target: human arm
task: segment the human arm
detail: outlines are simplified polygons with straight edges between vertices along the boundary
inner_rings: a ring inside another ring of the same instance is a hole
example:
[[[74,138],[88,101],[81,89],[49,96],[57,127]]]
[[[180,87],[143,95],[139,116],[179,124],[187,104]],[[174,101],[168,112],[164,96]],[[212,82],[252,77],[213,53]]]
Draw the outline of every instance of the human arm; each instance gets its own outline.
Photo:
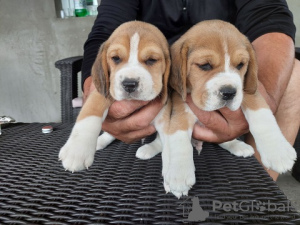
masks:
[[[286,0],[279,0],[275,2],[271,0],[236,0],[237,16],[235,24],[238,29],[248,37],[252,44],[256,53],[258,68],[258,78],[262,85],[260,87],[260,91],[267,101],[273,112],[275,113],[282,97],[284,91],[290,78],[294,61],[294,41],[296,28],[293,22],[293,16],[289,9]]]
[[[283,94],[286,89],[291,76],[292,71],[294,63],[295,51],[294,43],[292,38],[282,33],[268,33],[258,38],[252,42],[252,44],[255,50],[257,59],[258,67],[258,78],[261,84],[259,91],[263,96],[267,102],[271,109],[274,114],[276,112],[282,98]]]

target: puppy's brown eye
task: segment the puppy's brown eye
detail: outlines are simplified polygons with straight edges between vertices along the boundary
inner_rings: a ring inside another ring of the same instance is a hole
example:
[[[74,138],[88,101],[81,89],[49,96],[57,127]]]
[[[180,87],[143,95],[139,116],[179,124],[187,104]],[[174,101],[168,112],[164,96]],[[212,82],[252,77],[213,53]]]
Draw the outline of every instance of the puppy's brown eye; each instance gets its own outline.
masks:
[[[244,63],[240,62],[242,63],[240,63],[235,67],[239,70],[241,70],[244,65]]]
[[[111,58],[114,63],[119,64],[121,61],[120,57],[118,56],[114,56]]]
[[[208,63],[200,65],[198,65],[199,68],[204,71],[209,71],[213,69],[212,65]]]
[[[145,63],[146,65],[150,66],[156,63],[158,61],[156,59],[150,58],[146,60]]]

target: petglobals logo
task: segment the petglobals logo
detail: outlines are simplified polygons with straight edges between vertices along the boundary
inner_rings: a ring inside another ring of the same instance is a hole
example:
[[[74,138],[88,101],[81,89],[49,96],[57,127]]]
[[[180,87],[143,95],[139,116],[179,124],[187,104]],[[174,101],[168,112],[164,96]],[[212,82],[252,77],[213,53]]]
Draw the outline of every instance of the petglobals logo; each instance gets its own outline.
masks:
[[[249,200],[237,202],[225,202],[225,203],[220,201],[214,200],[213,203],[213,212],[214,212],[221,209],[222,210],[226,212],[255,212],[259,211],[264,212],[262,211],[271,212],[277,211],[280,212],[289,212],[292,207],[289,201],[285,203],[273,203],[269,200],[266,202],[259,201],[253,200]]]
[[[191,199],[187,199],[183,201],[180,205],[182,207],[183,213],[183,217],[186,217],[187,221],[192,222],[196,222],[205,221],[209,216],[209,212],[206,211],[202,209],[201,205],[200,207],[199,198],[197,197],[192,197]],[[190,203],[192,204],[189,204]]]
[[[265,201],[251,200],[237,201],[229,202],[225,202],[214,200],[210,203],[206,203],[201,206],[199,199],[196,195],[195,197],[188,197],[183,200],[180,205],[182,209],[183,222],[197,222],[206,221],[210,218],[220,218],[220,212],[229,212],[228,216],[231,217],[233,216],[232,212],[241,213],[234,216],[237,218],[230,218],[233,219],[246,219],[250,216],[247,214],[243,214],[243,212],[248,212],[252,213],[257,214],[258,217],[265,217],[258,212],[288,212],[293,210],[293,208],[290,201],[273,203],[269,200]],[[222,217],[227,218],[226,213],[222,213]],[[205,210],[202,208],[204,206]]]

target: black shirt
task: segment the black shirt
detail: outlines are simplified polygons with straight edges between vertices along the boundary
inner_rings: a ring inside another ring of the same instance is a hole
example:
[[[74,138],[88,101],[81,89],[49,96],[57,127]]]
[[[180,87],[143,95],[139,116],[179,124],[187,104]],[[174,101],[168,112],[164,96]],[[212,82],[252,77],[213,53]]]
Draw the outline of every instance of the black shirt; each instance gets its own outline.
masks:
[[[120,24],[128,21],[137,20],[148,22],[158,27],[166,37],[171,45],[175,41],[192,26],[200,21],[212,19],[220,19],[231,23],[237,27],[240,31],[248,37],[251,42],[260,36],[267,33],[274,32],[278,32],[286,34],[294,40],[296,28],[293,22],[293,16],[289,9],[285,0],[102,0],[98,10],[98,14],[91,32],[84,46],[84,58],[82,68],[82,85],[87,77],[91,75],[91,69],[97,54],[100,46]]]

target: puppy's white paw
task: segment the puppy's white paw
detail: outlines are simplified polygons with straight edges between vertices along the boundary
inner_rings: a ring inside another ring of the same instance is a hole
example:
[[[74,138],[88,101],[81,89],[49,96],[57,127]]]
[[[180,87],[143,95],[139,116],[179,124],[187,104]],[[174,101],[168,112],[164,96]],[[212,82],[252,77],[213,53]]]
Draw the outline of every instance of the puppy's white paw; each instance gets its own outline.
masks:
[[[279,173],[283,173],[287,171],[292,169],[294,162],[297,157],[295,150],[285,138],[281,131],[273,114],[271,110],[267,108],[263,108],[258,110],[243,109],[244,114],[248,122],[250,131],[254,137],[257,149],[260,154],[262,163],[267,169],[271,169]],[[258,98],[261,96],[257,96]]]
[[[254,149],[249,145],[241,141],[234,139],[234,140],[227,142],[219,144],[221,147],[227,150],[232,154],[240,157],[244,157],[244,158],[252,156],[254,153]]]
[[[148,144],[146,144],[142,146],[138,149],[136,153],[136,157],[143,160],[149,159],[153,157],[159,153],[162,152],[162,145],[161,140],[159,135],[158,133],[155,139],[155,140]]]
[[[284,173],[292,169],[293,166],[296,159],[297,159],[297,155],[295,150],[285,138],[278,138],[277,141],[273,140],[274,141],[269,141],[267,140],[265,145],[257,145],[257,147],[260,153],[262,163],[266,168],[271,169],[279,173]]]
[[[96,150],[104,149],[116,139],[113,136],[106,132],[103,133],[103,134],[98,137],[97,142]]]
[[[182,165],[178,164],[170,165],[164,177],[164,186],[166,193],[171,192],[178,198],[179,198],[183,195],[188,195],[188,192],[195,183],[196,180],[195,175],[195,169],[193,161],[191,162],[187,162],[180,164]]]
[[[162,151],[161,148],[161,146],[151,145],[152,143],[148,144],[146,144],[140,147],[139,148],[136,153],[136,157],[140,159],[145,160],[153,158],[156,155]]]
[[[59,158],[62,162],[64,168],[72,172],[82,170],[91,166],[94,159],[94,155],[96,151],[97,138],[99,134],[101,127],[101,117],[90,116],[75,123],[70,136],[66,143],[61,149],[59,154]]]
[[[203,142],[198,140],[197,140],[193,138],[192,137],[192,141],[191,141],[194,148],[196,148],[196,151],[197,149],[199,156],[202,150],[203,144]]]
[[[71,135],[69,139],[66,144],[62,147],[59,154],[59,158],[62,162],[64,168],[69,171],[73,172],[82,170],[87,169],[91,166],[94,160],[94,157],[96,149],[96,140],[93,134],[92,137],[89,135],[84,134],[86,135],[80,134],[82,135],[74,136]]]

